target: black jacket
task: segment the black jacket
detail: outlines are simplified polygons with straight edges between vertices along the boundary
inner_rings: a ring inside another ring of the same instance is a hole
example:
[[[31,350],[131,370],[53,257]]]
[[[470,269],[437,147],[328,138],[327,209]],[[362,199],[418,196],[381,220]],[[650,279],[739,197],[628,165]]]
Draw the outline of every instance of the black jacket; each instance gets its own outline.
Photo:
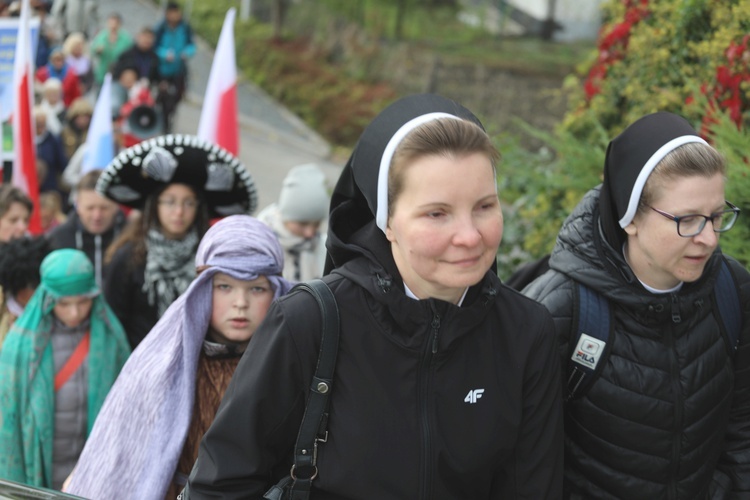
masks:
[[[131,346],[134,349],[150,331],[159,319],[156,305],[149,304],[147,293],[143,291],[145,263],[137,266],[132,263],[132,246],[129,242],[116,251],[109,264],[105,276],[104,294],[107,302],[123,326]]]
[[[566,488],[585,498],[606,499],[612,498],[659,499],[750,498],[750,306],[750,274],[735,261],[717,252],[709,261],[702,277],[694,283],[685,283],[679,292],[657,296],[644,289],[623,259],[605,240],[599,226],[598,188],[588,193],[563,226],[549,263],[551,269],[523,291],[541,302],[553,313],[564,370],[572,351],[569,341],[574,308],[574,279],[597,291],[611,302],[614,331],[608,356],[600,377],[586,394],[565,404],[565,470]],[[743,316],[743,329],[737,353],[731,354],[712,305],[712,292],[722,258],[726,258],[739,285]]]
[[[390,256],[383,247],[377,253],[387,268],[364,255],[349,261],[326,278],[337,299],[341,320],[341,337],[332,393],[328,442],[319,445],[319,475],[311,498],[432,499],[558,499],[561,493],[561,438],[560,385],[554,374],[559,370],[550,317],[544,308],[500,283],[492,272],[470,289],[462,308],[436,299],[418,301],[407,298]],[[292,452],[318,355],[320,336],[320,312],[310,295],[296,292],[277,301],[255,335],[237,369],[214,422],[201,444],[201,455],[191,475],[188,498],[260,498],[268,487],[290,471]],[[373,223],[354,236],[363,244],[379,241]]]
[[[122,229],[125,223],[125,215],[120,211],[116,214],[113,225],[110,229],[100,235],[89,233],[83,226],[78,215],[75,210],[71,210],[66,221],[50,231],[48,238],[52,249],[71,248],[83,251],[94,265],[97,279],[101,284],[106,274],[106,267],[104,263],[104,254],[109,246]]]
[[[158,82],[159,74],[159,59],[154,49],[147,51],[141,50],[136,44],[120,55],[114,65],[113,73],[113,77],[116,81],[125,69],[135,69],[138,74],[138,78],[147,78],[153,86]]]

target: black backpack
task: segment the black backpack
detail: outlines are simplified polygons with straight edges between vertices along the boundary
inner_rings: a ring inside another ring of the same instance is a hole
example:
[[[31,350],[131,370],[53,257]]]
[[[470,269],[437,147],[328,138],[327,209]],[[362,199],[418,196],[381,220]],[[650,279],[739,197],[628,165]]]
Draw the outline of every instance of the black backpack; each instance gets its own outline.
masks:
[[[568,374],[565,399],[567,401],[580,397],[585,394],[601,373],[611,346],[610,338],[613,327],[611,319],[610,303],[598,293],[584,285],[576,282],[576,298],[578,305],[574,310],[577,315],[573,320],[575,334],[571,337],[569,345],[572,347],[568,361]],[[712,298],[714,309],[718,311],[721,325],[732,351],[736,350],[739,340],[742,324],[740,300],[736,284],[726,261],[722,258],[722,264]]]

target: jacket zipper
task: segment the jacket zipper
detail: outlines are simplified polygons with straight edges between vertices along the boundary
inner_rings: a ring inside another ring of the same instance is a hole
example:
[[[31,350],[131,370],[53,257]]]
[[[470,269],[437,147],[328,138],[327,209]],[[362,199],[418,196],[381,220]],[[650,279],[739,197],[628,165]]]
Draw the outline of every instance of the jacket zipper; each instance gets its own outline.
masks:
[[[673,326],[669,330],[667,335],[668,345],[670,352],[670,373],[671,383],[675,397],[674,425],[672,443],[672,463],[670,476],[668,486],[668,498],[673,499],[678,498],[677,485],[677,479],[679,471],[679,459],[681,452],[681,434],[683,415],[683,405],[684,403],[679,378],[680,372],[675,348],[674,325],[679,324],[681,320],[678,297],[675,295],[671,295],[671,311]]]
[[[438,345],[440,322],[440,315],[433,309],[433,317],[431,323],[431,341],[428,341],[422,361],[421,366],[421,402],[420,406],[423,440],[423,448],[422,452],[423,456],[421,498],[427,500],[432,497],[432,487],[433,465],[430,420],[429,401],[429,397],[431,384],[432,362],[434,356],[438,350]]]

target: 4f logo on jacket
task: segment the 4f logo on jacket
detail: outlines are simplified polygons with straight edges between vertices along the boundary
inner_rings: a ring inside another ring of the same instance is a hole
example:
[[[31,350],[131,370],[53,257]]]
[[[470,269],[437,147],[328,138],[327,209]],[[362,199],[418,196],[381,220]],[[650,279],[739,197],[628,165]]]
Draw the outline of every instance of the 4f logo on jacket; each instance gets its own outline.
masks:
[[[472,404],[477,403],[477,401],[481,398],[484,391],[484,389],[475,389],[469,391],[464,400],[464,402],[466,402]]]

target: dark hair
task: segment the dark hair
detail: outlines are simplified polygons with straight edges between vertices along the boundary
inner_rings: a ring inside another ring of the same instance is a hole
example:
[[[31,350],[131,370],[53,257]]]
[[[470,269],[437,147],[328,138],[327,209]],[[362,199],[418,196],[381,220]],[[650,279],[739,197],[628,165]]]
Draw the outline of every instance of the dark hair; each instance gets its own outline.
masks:
[[[403,189],[404,173],[408,166],[419,158],[432,155],[459,158],[476,153],[485,155],[490,160],[493,170],[500,158],[500,154],[485,131],[477,125],[466,120],[450,118],[440,118],[422,124],[407,134],[397,147],[394,153],[389,171],[388,186],[388,215],[392,213],[393,207]]]
[[[88,190],[95,190],[98,181],[101,175],[102,170],[92,170],[83,175],[80,179],[76,187],[77,191]]]
[[[133,253],[129,263],[135,268],[145,263],[147,251],[146,244],[146,236],[151,228],[161,229],[158,219],[158,199],[162,192],[172,184],[168,184],[147,197],[144,207],[140,216],[132,218],[127,224],[120,235],[109,246],[105,254],[105,263],[109,263],[118,249],[128,243],[133,245]],[[201,193],[192,186],[184,184],[190,188],[198,199],[199,203],[191,229],[196,228],[198,232],[198,238],[201,239],[209,227],[209,217],[205,201]]]
[[[19,203],[26,207],[29,212],[32,212],[33,208],[33,204],[30,198],[22,191],[18,188],[10,184],[0,185],[0,218],[2,218],[8,211],[13,203]]]
[[[181,8],[180,4],[174,1],[169,1],[166,6],[166,10],[169,11],[177,11],[181,10]]]
[[[40,270],[41,262],[51,250],[48,241],[44,236],[34,238],[22,237],[0,245],[0,285],[6,294],[15,295],[27,287],[36,288],[40,282]]]

